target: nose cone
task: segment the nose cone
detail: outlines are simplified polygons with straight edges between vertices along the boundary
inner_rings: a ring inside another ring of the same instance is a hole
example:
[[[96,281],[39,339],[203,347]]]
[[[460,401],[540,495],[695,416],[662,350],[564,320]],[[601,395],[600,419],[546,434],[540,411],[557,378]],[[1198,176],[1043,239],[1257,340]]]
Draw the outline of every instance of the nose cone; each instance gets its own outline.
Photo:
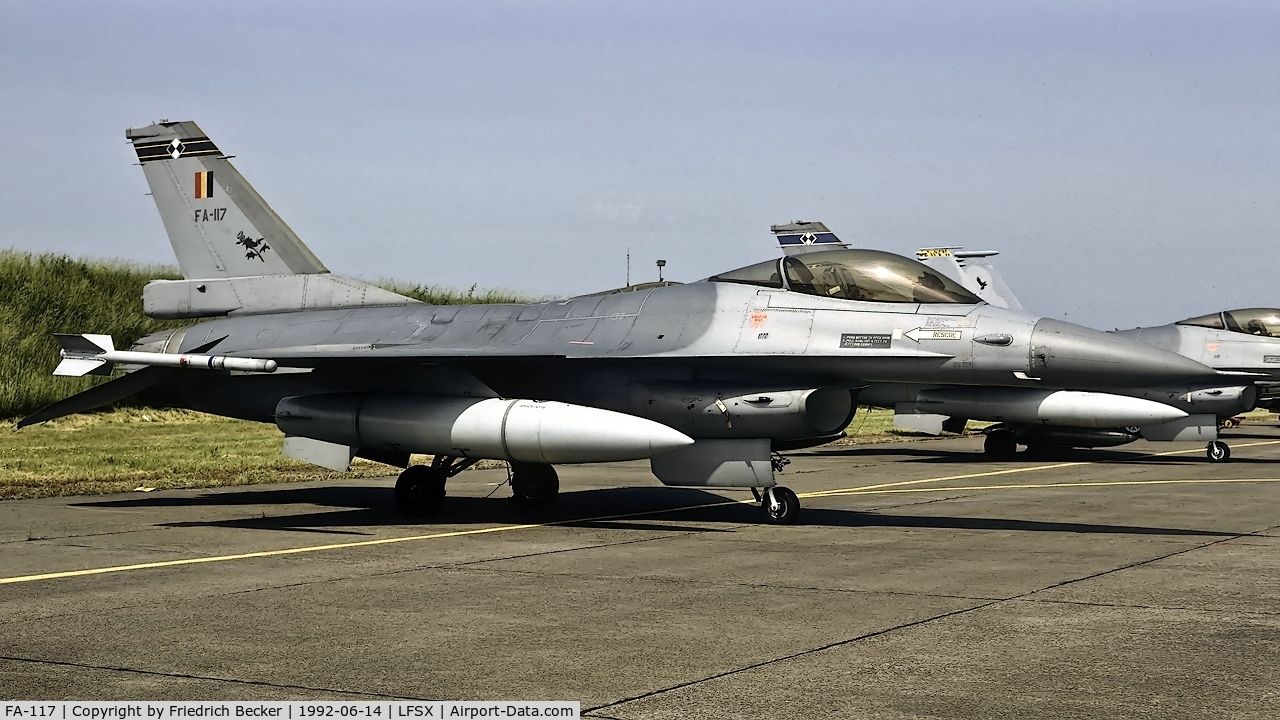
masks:
[[[1194,382],[1216,378],[1216,370],[1183,356],[1119,336],[1052,319],[1043,318],[1036,322],[1031,335],[1029,374],[1048,383],[1064,387],[1091,387],[1140,388]]]

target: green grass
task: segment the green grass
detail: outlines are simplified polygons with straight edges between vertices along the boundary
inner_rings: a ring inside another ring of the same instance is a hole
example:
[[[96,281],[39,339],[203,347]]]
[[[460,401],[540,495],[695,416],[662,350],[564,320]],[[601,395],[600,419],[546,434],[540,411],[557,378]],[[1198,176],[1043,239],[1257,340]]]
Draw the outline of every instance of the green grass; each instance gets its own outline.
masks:
[[[132,266],[114,262],[77,260],[61,255],[40,255],[0,250],[0,417],[16,417],[101,382],[101,378],[57,378],[50,375],[58,360],[58,345],[51,334],[88,332],[112,334],[118,346],[126,346],[143,335],[184,324],[179,322],[154,320],[143,314],[141,306],[142,287],[151,279],[180,277],[173,268]]]
[[[128,492],[140,488],[156,489],[222,486],[304,481],[343,477],[385,476],[397,472],[394,468],[357,459],[350,474],[337,473],[281,456],[283,435],[273,426],[206,415],[189,411],[128,408],[108,412],[69,417],[14,432],[11,425],[0,428],[0,499]]]
[[[513,303],[533,302],[544,298],[533,298],[509,291],[500,289],[478,290],[474,284],[465,292],[433,285],[423,285],[391,280],[383,280],[375,283],[383,288],[432,305]]]
[[[0,418],[18,418],[50,403],[86,389],[106,379],[97,377],[69,378],[51,376],[60,356],[52,333],[92,333],[111,334],[117,347],[126,347],[144,335],[193,323],[189,321],[162,321],[147,317],[142,311],[141,297],[144,284],[155,279],[176,279],[181,277],[175,267],[134,265],[113,261],[75,259],[57,254],[33,254],[11,250],[0,250]],[[385,280],[382,286],[421,301],[436,304],[522,302],[528,299],[511,292],[497,290],[477,291],[474,286],[466,292]]]
[[[893,423],[894,413],[893,409],[873,408],[861,406],[847,429],[847,437],[840,442],[846,444],[859,444],[929,438],[933,436],[927,434],[895,427]],[[966,434],[973,434],[994,423],[974,421],[970,420],[966,427]],[[957,437],[954,435],[946,434],[942,437]]]

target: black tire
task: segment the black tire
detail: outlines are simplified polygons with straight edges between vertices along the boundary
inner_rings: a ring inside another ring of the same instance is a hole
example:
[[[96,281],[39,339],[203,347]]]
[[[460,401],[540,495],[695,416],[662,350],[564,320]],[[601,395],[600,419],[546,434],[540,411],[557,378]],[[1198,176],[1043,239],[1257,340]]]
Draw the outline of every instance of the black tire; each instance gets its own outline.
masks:
[[[1230,447],[1224,442],[1215,440],[1209,443],[1206,449],[1206,455],[1209,461],[1215,463],[1227,462],[1230,458]]]
[[[1017,449],[1016,438],[1012,432],[1004,430],[989,433],[986,437],[984,445],[984,451],[988,458],[999,461],[1011,460],[1015,457]]]
[[[768,524],[794,524],[797,520],[800,507],[800,503],[796,494],[788,488],[780,486],[776,486],[765,491],[762,503]]]
[[[516,504],[528,507],[544,507],[552,504],[557,500],[559,487],[558,476],[553,466],[546,464],[512,462],[511,488],[513,493],[512,499]]]
[[[429,517],[439,511],[446,494],[445,488],[446,478],[441,470],[425,465],[416,465],[405,469],[400,475],[395,486],[395,503],[398,510],[406,516],[416,518]]]

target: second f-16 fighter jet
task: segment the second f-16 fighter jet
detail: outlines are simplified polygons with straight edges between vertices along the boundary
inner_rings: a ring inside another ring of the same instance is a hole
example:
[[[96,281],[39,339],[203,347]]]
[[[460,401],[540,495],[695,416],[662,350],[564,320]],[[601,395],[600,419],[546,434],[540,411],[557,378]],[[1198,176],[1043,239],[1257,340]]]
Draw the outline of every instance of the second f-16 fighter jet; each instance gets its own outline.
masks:
[[[870,391],[863,394],[869,399],[889,395],[897,411],[895,422],[910,428],[938,434],[947,422],[952,430],[963,426],[965,418],[1002,421],[1000,425],[987,429],[988,442],[1010,453],[1009,438],[1032,449],[1117,446],[1142,438],[1158,441],[1207,440],[1206,455],[1213,462],[1229,461],[1231,449],[1216,436],[1220,422],[1259,406],[1280,408],[1280,308],[1248,308],[1214,313],[1156,327],[1114,331],[1109,333],[1177,353],[1217,369],[1223,376],[1214,381],[1156,388],[1142,387],[1115,390],[1123,394],[1158,400],[1188,412],[1188,417],[1158,425],[1087,429],[1052,426],[1007,419],[1000,407],[981,408],[982,414],[964,415],[965,409],[914,401],[928,397]],[[919,260],[956,281],[995,306],[1022,309],[1019,302],[989,261],[996,251],[968,251],[955,247],[936,247],[917,250]]]
[[[430,306],[328,271],[194,122],[165,122],[128,130],[185,279],[153,281],[144,289],[144,310],[153,317],[192,319],[192,325],[143,338],[127,350],[115,350],[110,336],[64,335],[59,375],[109,374],[116,365],[139,368],[24,418],[22,425],[89,410],[137,393],[168,405],[273,424],[285,434],[286,455],[341,470],[356,456],[405,468],[395,486],[395,502],[409,515],[430,515],[442,505],[447,479],[482,458],[510,461],[512,493],[522,504],[545,505],[559,492],[555,464],[649,459],[657,479],[670,486],[750,488],[772,523],[793,523],[800,507],[796,494],[776,483],[777,452],[821,444],[841,436],[856,410],[858,392],[872,383],[945,385],[938,398],[972,407],[1009,402],[1054,426],[1097,428],[1176,422],[1188,413],[1163,402],[1107,392],[1113,388],[1156,387],[1216,380],[1216,371],[1188,358],[1122,337],[987,304],[959,283],[915,260],[884,252],[844,248],[802,231],[796,243],[810,249],[683,284],[603,292],[569,299],[521,304]],[[413,453],[434,455],[431,465],[409,465]]]

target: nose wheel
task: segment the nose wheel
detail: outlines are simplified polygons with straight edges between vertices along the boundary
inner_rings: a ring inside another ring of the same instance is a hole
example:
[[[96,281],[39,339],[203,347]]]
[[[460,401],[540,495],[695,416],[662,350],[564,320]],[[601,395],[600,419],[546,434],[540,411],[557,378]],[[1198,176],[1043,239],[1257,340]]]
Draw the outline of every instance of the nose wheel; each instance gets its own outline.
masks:
[[[1206,456],[1210,462],[1218,463],[1230,461],[1230,449],[1226,442],[1216,440],[1208,443],[1206,450]]]
[[[753,492],[760,501],[766,515],[767,522],[771,524],[794,524],[797,520],[800,504],[798,497],[791,489],[780,486],[764,488],[763,494],[752,487]]]

